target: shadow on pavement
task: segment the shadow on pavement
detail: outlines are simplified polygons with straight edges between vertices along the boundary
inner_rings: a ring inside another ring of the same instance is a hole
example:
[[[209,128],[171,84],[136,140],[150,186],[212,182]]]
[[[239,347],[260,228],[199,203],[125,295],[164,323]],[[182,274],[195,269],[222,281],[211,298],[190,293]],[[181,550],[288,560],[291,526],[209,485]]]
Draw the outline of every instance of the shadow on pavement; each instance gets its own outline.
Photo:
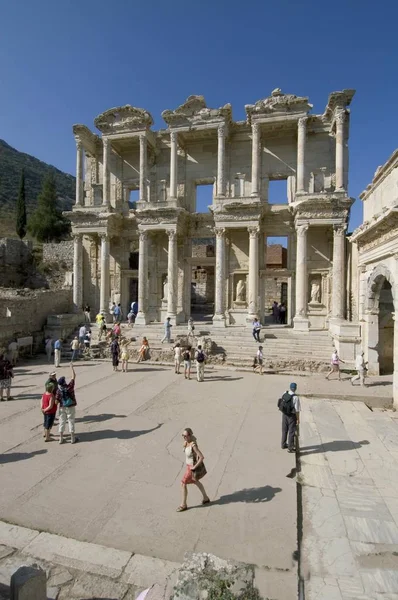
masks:
[[[365,387],[369,387],[384,386],[392,386],[392,381],[377,381],[373,382],[367,382],[365,385]],[[359,385],[358,387],[360,387]]]
[[[328,442],[319,445],[300,447],[300,456],[304,456],[317,453],[330,452],[344,451],[357,449],[365,445],[369,445],[371,443],[367,440],[360,441],[358,442],[354,442],[350,440],[340,440],[342,441],[335,440],[337,441]]]
[[[14,402],[16,400],[30,399],[39,400],[42,398],[42,394],[33,394],[25,393],[19,394],[18,392],[13,398]]]
[[[45,454],[48,450],[43,449],[37,451],[29,452],[25,453],[25,452],[18,453],[18,452],[4,454],[0,454],[0,464],[5,464],[10,462],[14,462],[31,458],[37,455]]]
[[[139,372],[158,371],[165,371],[170,369],[160,368],[154,368],[150,367],[142,368],[138,368],[132,367],[131,369],[130,367],[128,372]]]
[[[248,488],[237,491],[230,494],[221,496],[218,500],[212,501],[210,505],[223,505],[225,504],[242,502],[249,503],[256,503],[269,502],[274,498],[276,494],[282,491],[282,488],[266,485],[258,488]]]
[[[100,440],[105,439],[133,439],[142,435],[150,433],[160,428],[164,424],[160,423],[155,427],[151,429],[145,430],[139,430],[135,431],[131,430],[112,430],[108,429],[104,430],[88,432],[78,432],[77,435],[80,444],[82,442],[87,442]]]
[[[81,417],[75,419],[76,422],[83,422],[87,423],[96,422],[101,422],[112,419],[113,418],[126,418],[127,416],[128,415],[123,415],[109,414],[103,413],[105,414],[95,415],[91,415],[93,416],[88,415]]]
[[[204,382],[220,381],[225,381],[230,382],[239,380],[243,379],[243,377],[239,377],[221,376],[218,376],[214,377],[206,377],[204,380]]]

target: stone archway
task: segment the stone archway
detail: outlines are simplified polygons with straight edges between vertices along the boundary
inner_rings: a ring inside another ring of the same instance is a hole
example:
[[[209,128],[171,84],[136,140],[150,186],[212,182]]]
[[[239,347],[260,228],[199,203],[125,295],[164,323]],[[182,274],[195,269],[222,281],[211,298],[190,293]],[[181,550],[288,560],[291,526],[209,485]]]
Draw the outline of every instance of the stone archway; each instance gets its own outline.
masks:
[[[395,303],[394,299],[395,289],[395,284],[394,279],[390,271],[385,265],[381,264],[376,267],[371,274],[368,281],[367,292],[367,305],[366,309],[367,319],[367,329],[365,353],[369,364],[369,374],[392,374],[394,371],[394,323]]]

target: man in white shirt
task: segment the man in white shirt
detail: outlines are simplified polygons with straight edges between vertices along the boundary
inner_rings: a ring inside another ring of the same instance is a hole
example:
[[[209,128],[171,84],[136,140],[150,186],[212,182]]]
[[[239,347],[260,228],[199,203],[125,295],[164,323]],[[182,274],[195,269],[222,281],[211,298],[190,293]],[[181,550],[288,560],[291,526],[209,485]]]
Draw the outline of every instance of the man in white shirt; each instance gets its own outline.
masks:
[[[298,396],[296,393],[297,387],[297,383],[291,383],[289,391],[286,391],[278,402],[278,407],[282,413],[282,436],[281,445],[282,449],[288,448],[288,452],[293,453],[296,451],[294,444],[295,435],[299,424],[299,417],[301,409],[300,401]]]
[[[204,380],[204,372],[206,356],[203,350],[201,345],[198,345],[195,355],[197,374],[197,381],[199,382],[203,382]]]
[[[14,339],[8,346],[10,361],[12,365],[12,366],[16,366],[18,358],[18,344],[16,339]]]
[[[356,356],[355,367],[357,371],[357,375],[353,376],[351,379],[351,384],[354,385],[354,381],[355,381],[359,380],[361,386],[365,386],[365,382],[366,364],[367,364],[364,359],[364,352],[362,351]]]
[[[179,342],[175,345],[174,350],[174,357],[175,369],[175,373],[178,374],[180,373],[180,368],[182,352],[182,349]]]

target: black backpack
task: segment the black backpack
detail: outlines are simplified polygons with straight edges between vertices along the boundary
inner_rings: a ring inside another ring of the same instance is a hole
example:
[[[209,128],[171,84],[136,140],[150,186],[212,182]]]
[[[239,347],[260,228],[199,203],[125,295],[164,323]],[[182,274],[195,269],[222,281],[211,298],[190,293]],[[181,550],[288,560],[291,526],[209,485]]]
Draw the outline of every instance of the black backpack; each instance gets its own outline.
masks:
[[[280,411],[284,414],[288,416],[295,414],[295,412],[293,400],[293,395],[286,391],[278,401],[277,405]]]
[[[185,351],[184,356],[184,360],[187,361],[191,360],[191,355],[190,351],[186,350],[188,351]]]
[[[201,350],[199,351],[198,351],[196,360],[197,360],[198,363],[203,363],[205,360],[205,356],[203,351]]]

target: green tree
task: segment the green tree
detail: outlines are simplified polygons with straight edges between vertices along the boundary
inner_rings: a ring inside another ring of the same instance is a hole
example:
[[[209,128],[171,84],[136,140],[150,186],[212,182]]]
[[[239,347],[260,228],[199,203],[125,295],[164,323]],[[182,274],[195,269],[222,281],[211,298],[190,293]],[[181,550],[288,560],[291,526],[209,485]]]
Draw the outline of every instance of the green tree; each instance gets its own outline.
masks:
[[[19,192],[17,201],[16,212],[16,232],[21,240],[25,237],[27,230],[26,202],[25,185],[25,176],[24,169],[22,169],[20,183]]]
[[[63,216],[61,211],[57,207],[57,194],[54,174],[50,172],[45,178],[39,195],[37,208],[29,220],[28,229],[39,242],[59,241],[69,234],[70,230],[70,222]]]

